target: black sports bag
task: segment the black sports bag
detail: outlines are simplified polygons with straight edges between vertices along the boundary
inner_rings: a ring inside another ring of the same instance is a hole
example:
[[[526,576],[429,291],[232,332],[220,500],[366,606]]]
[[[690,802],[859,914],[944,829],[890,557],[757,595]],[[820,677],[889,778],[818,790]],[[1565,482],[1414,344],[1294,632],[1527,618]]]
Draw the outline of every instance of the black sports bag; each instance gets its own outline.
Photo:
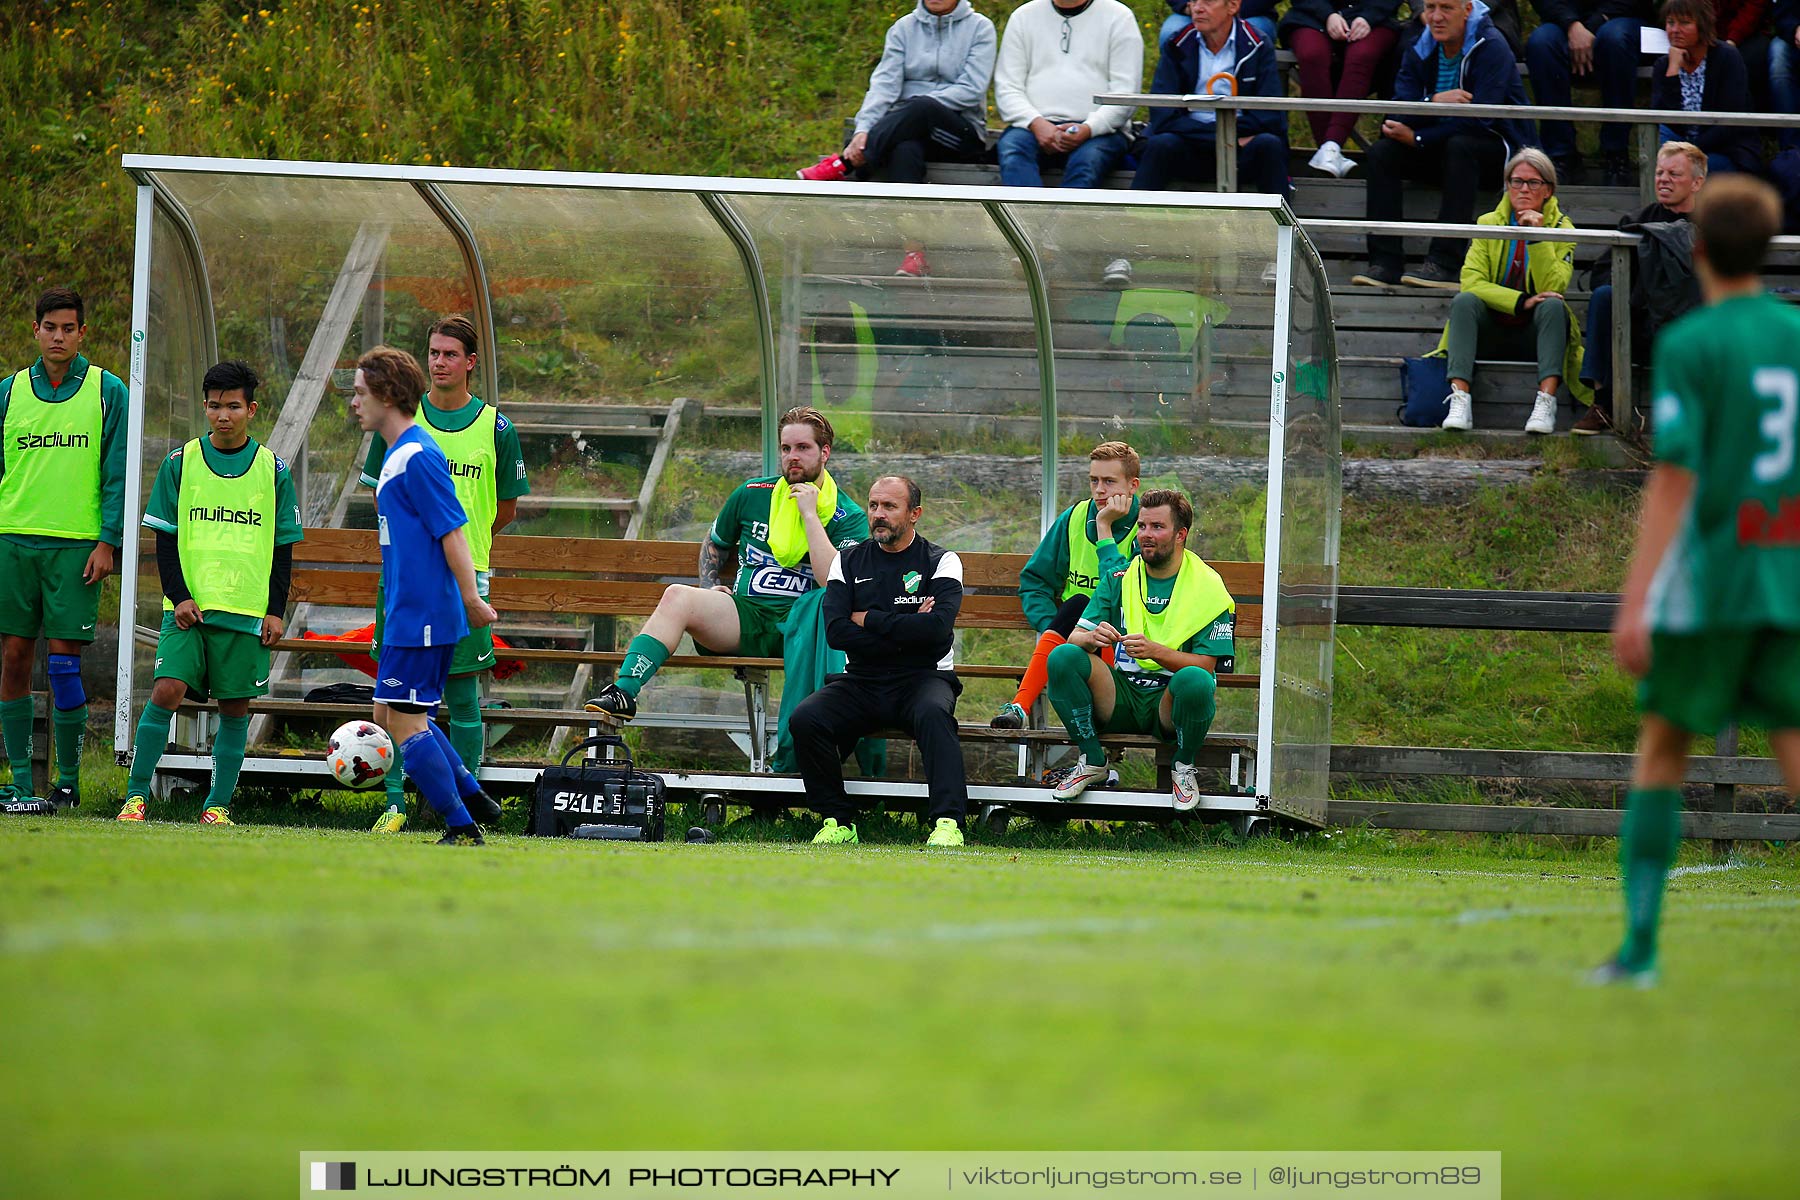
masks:
[[[528,831],[531,835],[650,841],[663,841],[665,830],[665,783],[659,775],[635,770],[623,740],[615,735],[586,738],[569,749],[560,764],[545,769],[538,778]],[[620,761],[585,760],[571,767],[570,759],[592,747],[615,746],[624,758]]]

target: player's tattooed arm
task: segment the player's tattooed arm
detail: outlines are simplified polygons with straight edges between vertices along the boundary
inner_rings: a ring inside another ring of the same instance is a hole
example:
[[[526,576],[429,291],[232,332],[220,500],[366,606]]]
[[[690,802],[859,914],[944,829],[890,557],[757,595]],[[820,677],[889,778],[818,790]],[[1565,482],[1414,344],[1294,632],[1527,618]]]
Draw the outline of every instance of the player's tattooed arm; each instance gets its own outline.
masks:
[[[708,538],[703,538],[698,563],[698,580],[702,588],[730,589],[725,580],[730,577],[734,577],[737,565],[737,555],[734,549],[720,546]]]

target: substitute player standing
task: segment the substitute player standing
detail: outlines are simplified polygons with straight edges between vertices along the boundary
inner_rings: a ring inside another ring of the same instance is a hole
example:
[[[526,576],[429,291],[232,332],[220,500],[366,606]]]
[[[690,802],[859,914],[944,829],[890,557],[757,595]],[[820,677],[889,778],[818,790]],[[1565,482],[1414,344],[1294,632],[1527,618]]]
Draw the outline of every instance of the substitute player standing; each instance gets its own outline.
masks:
[[[470,521],[465,530],[481,596],[488,596],[493,538],[515,518],[519,499],[530,490],[517,430],[497,409],[469,392],[469,383],[478,360],[478,338],[473,322],[459,313],[439,319],[429,330],[427,363],[431,387],[421,402],[416,418],[446,456],[457,497]],[[495,667],[492,626],[474,628],[458,643],[445,695],[450,741],[471,772],[478,775],[485,747],[481,710],[481,676]],[[376,823],[374,832],[400,832],[407,820],[402,756],[391,766],[386,779],[388,807]],[[360,480],[365,486],[376,488],[388,444],[375,434]],[[382,641],[382,599],[378,596],[375,644]]]
[[[1617,954],[1592,972],[1594,983],[1654,983],[1660,908],[1667,872],[1679,849],[1681,792],[1691,738],[1736,722],[1765,726],[1790,792],[1800,794],[1800,404],[1800,310],[1764,292],[1757,274],[1768,242],[1781,229],[1782,209],[1775,190],[1747,175],[1732,174],[1710,180],[1694,211],[1694,264],[1707,305],[1668,327],[1657,340],[1653,372],[1655,466],[1647,482],[1638,537],[1613,633],[1615,657],[1623,670],[1640,679],[1638,698],[1642,719],[1637,759],[1620,841],[1627,932]]]
[[[270,647],[282,636],[291,575],[292,546],[303,538],[296,492],[286,463],[249,436],[259,378],[245,362],[229,361],[212,366],[202,379],[203,410],[212,432],[173,450],[160,467],[142,523],[156,533],[157,564],[165,598],[151,696],[141,716],[120,821],[144,821],[155,768],[168,741],[171,719],[190,690],[217,700],[221,720],[213,744],[213,775],[201,822],[230,826],[228,810],[245,755],[250,700],[266,693],[271,671]]]
[[[445,733],[429,718],[445,692],[456,647],[472,627],[490,626],[496,614],[480,593],[464,527],[468,520],[455,494],[444,452],[413,421],[427,382],[416,360],[403,351],[384,346],[366,352],[357,362],[352,407],[363,430],[379,434],[388,447],[376,485],[381,549],[384,635],[377,664],[373,719],[389,731],[423,797],[445,820],[446,832],[438,844],[479,846],[484,841],[471,811],[485,820],[498,820],[500,809],[465,766]]]
[[[127,389],[118,377],[91,364],[80,352],[86,334],[84,301],[74,290],[60,287],[47,290],[37,299],[33,331],[42,355],[32,367],[0,382],[0,635],[4,635],[0,674],[0,730],[12,772],[10,792],[15,799],[31,799],[33,707],[29,686],[37,636],[47,637],[55,777],[49,798],[57,808],[78,805],[81,743],[88,713],[80,671],[80,653],[95,637],[102,580],[111,574],[122,536]]]

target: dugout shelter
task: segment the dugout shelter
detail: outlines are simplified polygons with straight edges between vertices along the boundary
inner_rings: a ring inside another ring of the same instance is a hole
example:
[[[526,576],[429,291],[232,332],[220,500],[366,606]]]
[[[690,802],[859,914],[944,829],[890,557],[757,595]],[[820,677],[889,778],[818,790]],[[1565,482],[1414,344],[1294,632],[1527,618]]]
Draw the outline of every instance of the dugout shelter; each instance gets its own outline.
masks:
[[[1222,688],[1215,731],[1233,762],[1202,803],[1208,813],[1323,823],[1327,798],[1341,471],[1337,363],[1322,261],[1278,196],[938,187],[126,155],[137,194],[127,523],[136,528],[157,467],[171,448],[204,432],[198,385],[216,359],[247,358],[265,378],[254,434],[291,464],[310,540],[340,550],[374,515],[359,476],[367,446],[346,406],[350,367],[361,350],[386,341],[423,358],[426,326],[441,313],[467,312],[483,345],[472,387],[517,425],[532,480],[512,532],[558,547],[591,538],[644,542],[643,563],[700,538],[731,485],[774,469],[778,414],[792,404],[815,403],[837,426],[831,472],[859,500],[878,474],[909,473],[925,488],[924,535],[967,556],[1027,555],[1062,508],[1086,496],[1086,451],[1102,439],[1128,439],[1144,455],[1143,487],[1181,486],[1199,513],[1189,547],[1210,561],[1232,563],[1239,609],[1236,685]],[[645,739],[669,735],[672,791],[798,802],[798,780],[739,768],[689,741],[701,733],[746,743],[762,735],[728,671],[660,675],[645,693]],[[161,598],[148,541],[128,538],[124,553],[115,750],[125,756],[150,687]],[[624,617],[559,604],[548,584],[530,606],[502,604],[498,632],[516,645],[599,652],[624,646]],[[256,708],[245,784],[320,785],[324,732]],[[611,668],[531,662],[520,678],[489,689],[524,711],[576,710]],[[1030,631],[1000,618],[959,628],[958,666],[1023,664]],[[1028,755],[1002,746],[995,771],[971,770],[972,804],[1031,806],[1048,795],[1020,779]],[[290,708],[316,686],[359,678],[332,657],[283,652],[271,688]],[[289,636],[350,631],[371,619],[367,607],[329,603],[329,587],[291,612]],[[161,771],[179,780],[205,778],[205,717],[179,728]],[[961,719],[984,724],[1003,679],[969,678]],[[1166,810],[1167,792],[1121,789],[1098,799],[1110,811]],[[923,784],[853,779],[851,792],[901,802]],[[483,775],[500,786],[523,786],[536,773],[499,755]],[[923,247],[929,275],[895,275],[904,250]],[[1002,571],[972,589],[1003,598]],[[311,573],[350,568],[345,555]]]

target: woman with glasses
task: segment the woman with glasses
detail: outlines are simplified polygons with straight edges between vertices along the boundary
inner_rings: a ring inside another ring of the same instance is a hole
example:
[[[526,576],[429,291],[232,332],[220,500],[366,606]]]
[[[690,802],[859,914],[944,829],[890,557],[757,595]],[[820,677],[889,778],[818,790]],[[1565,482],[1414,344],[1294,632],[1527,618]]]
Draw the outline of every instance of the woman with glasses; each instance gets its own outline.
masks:
[[[1524,427],[1529,434],[1547,434],[1555,432],[1559,389],[1566,380],[1579,403],[1591,403],[1591,391],[1578,380],[1582,332],[1564,295],[1573,275],[1574,243],[1478,238],[1471,241],[1461,269],[1461,290],[1455,299],[1437,351],[1448,355],[1448,412],[1441,425],[1447,430],[1473,429],[1471,383],[1477,358],[1518,358],[1536,361],[1538,382],[1531,415]],[[1504,166],[1505,193],[1496,209],[1477,218],[1477,224],[1526,228],[1573,228],[1573,222],[1561,211],[1555,198],[1556,171],[1547,154],[1529,147],[1516,153]]]
[[[1753,110],[1744,58],[1734,45],[1718,40],[1715,13],[1711,0],[1664,0],[1661,11],[1671,50],[1652,64],[1651,108],[1692,112],[1744,112]],[[1707,154],[1709,175],[1732,171],[1760,171],[1760,130],[1718,125],[1684,125],[1676,121],[1658,126],[1662,142],[1682,140],[1695,143]]]

